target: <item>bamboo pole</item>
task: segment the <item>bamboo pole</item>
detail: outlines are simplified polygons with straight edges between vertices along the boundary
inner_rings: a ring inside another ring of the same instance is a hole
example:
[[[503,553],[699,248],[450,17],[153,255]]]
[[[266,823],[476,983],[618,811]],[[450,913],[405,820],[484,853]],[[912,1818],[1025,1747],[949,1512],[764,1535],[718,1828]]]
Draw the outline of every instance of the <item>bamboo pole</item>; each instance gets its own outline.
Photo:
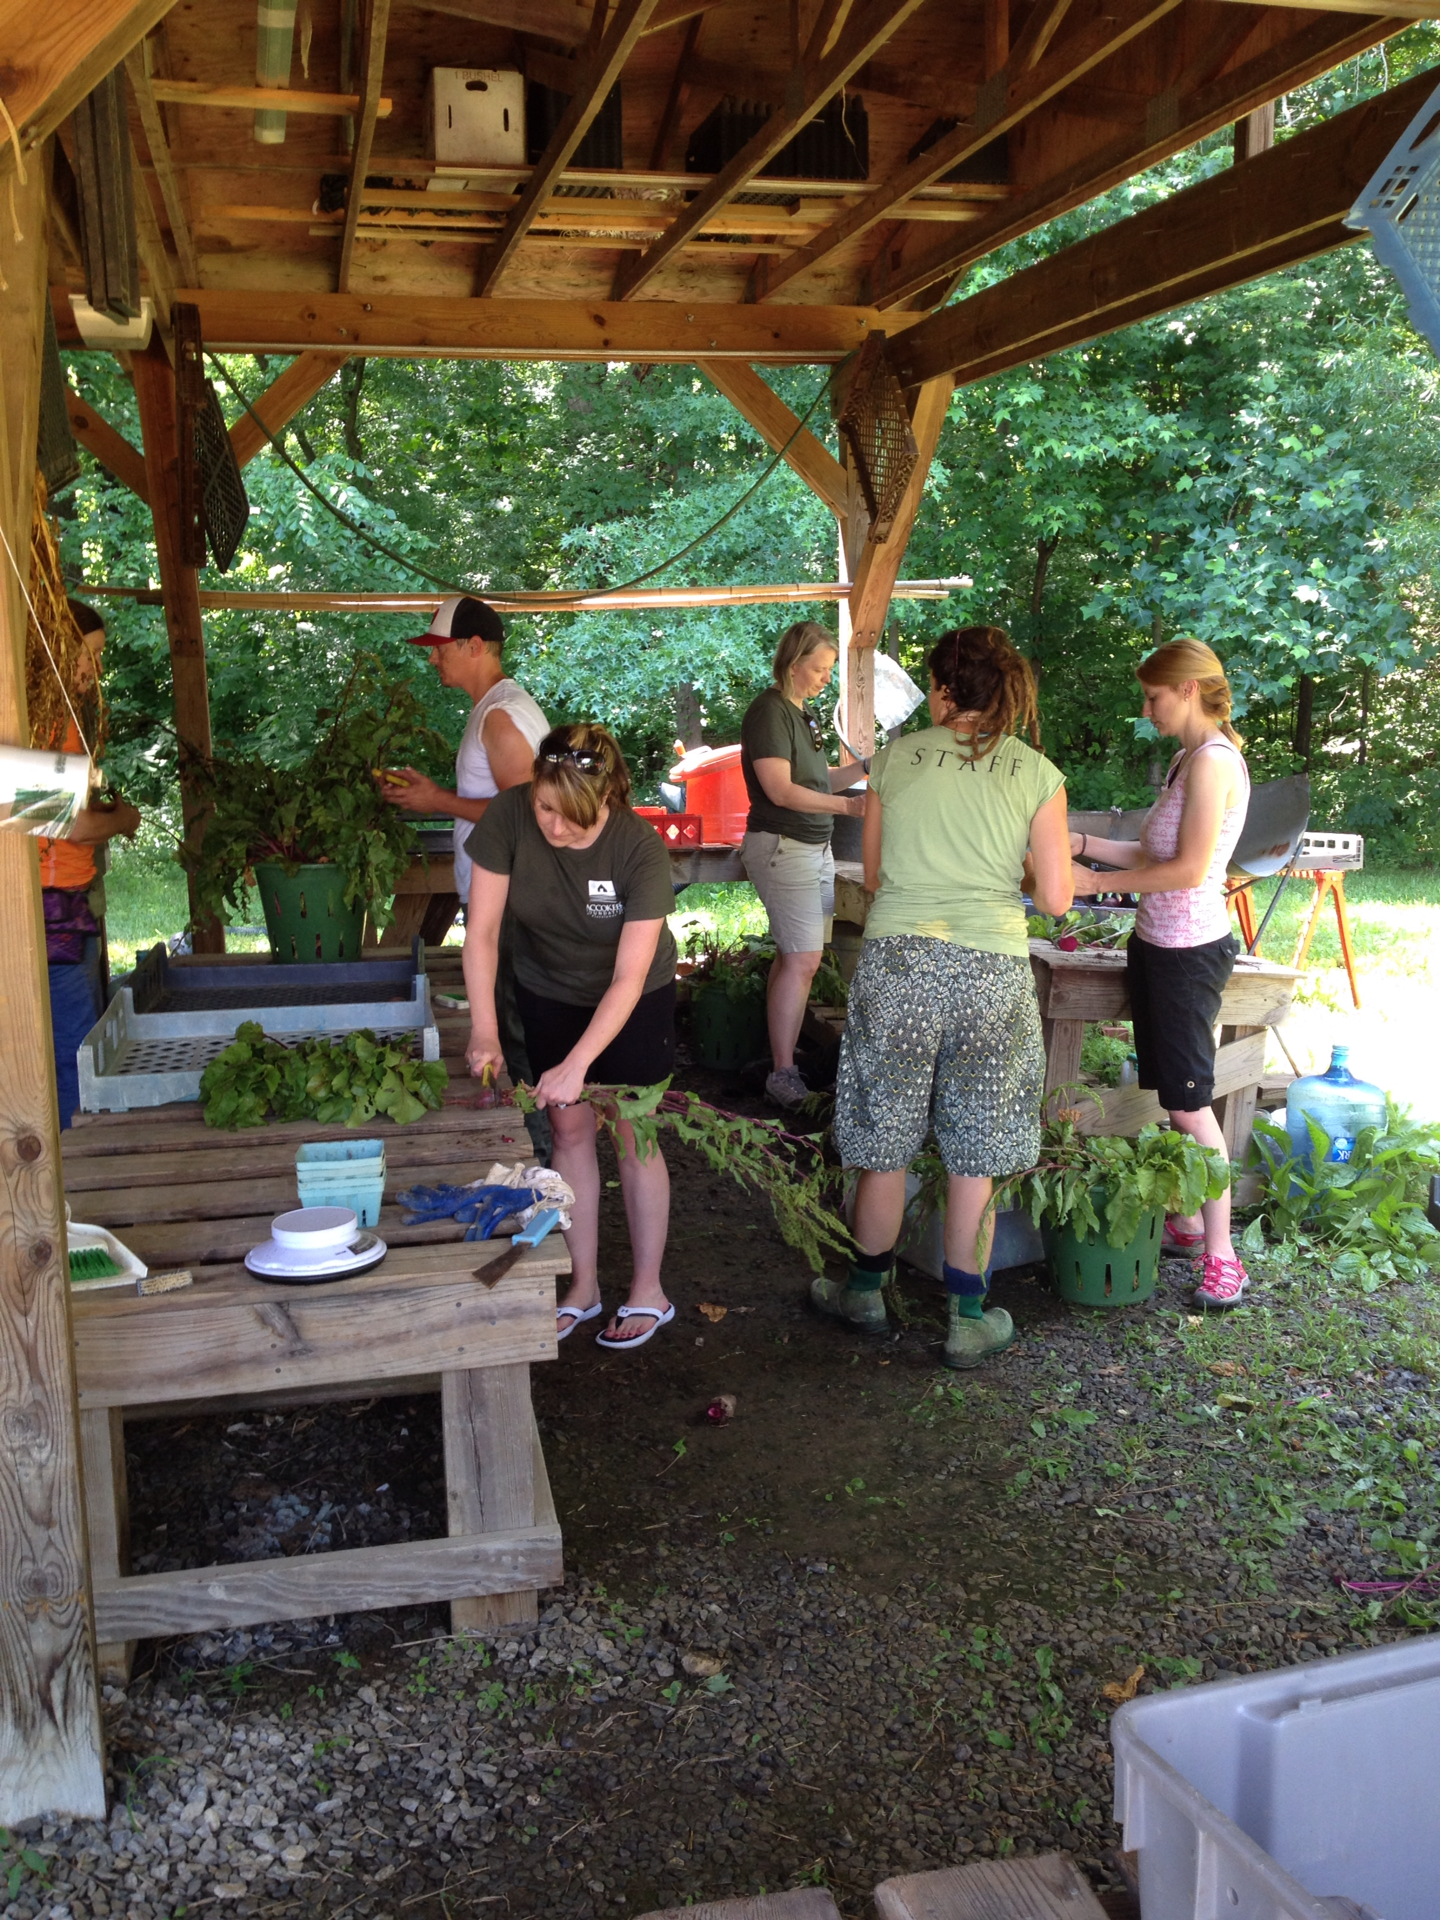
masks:
[[[477,591],[476,596],[502,613],[642,611],[756,604],[831,602],[844,600],[850,591],[848,584],[835,582],[640,589],[627,592]],[[442,593],[199,591],[201,611],[398,614],[431,612],[446,597]],[[966,575],[951,578],[897,582],[891,598],[937,601],[974,584]],[[142,605],[163,605],[163,593],[153,588],[83,585],[74,590],[85,597],[127,597]]]

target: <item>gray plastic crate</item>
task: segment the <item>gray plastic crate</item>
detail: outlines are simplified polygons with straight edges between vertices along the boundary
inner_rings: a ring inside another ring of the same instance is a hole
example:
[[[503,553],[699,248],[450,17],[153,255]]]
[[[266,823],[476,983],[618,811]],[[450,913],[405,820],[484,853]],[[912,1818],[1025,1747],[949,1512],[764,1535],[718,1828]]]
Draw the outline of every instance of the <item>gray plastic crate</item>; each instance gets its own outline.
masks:
[[[1440,1907],[1440,1637],[1433,1634],[1374,1649],[1225,1681],[1152,1694],[1121,1707],[1112,1719],[1116,1819],[1123,1824],[1125,1848],[1138,1852],[1142,1920],[1435,1920]]]
[[[77,1052],[81,1111],[119,1111],[197,1099],[203,1070],[232,1041],[240,1024],[256,1020],[271,1038],[287,1042],[316,1037],[334,1037],[366,1028],[383,1037],[413,1036],[425,1061],[440,1059],[439,1035],[431,1008],[428,975],[413,973],[408,997],[325,1005],[257,1005],[150,1013],[136,1012],[133,989],[123,986]],[[357,963],[359,969],[380,971],[384,963]],[[272,970],[256,968],[262,982]]]
[[[425,971],[423,944],[416,938],[410,959],[291,963],[274,961],[252,965],[175,964],[162,942],[137,957],[134,971],[116,984],[131,989],[136,1014],[245,1010],[251,1019],[278,1007],[331,1007],[411,1000],[416,975]]]

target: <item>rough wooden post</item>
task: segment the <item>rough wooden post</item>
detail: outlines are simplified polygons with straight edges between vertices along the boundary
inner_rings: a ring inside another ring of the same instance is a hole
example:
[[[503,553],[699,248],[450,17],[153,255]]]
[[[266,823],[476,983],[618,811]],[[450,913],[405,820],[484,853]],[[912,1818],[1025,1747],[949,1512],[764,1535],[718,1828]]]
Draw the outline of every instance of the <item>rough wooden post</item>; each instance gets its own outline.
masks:
[[[36,842],[29,836],[0,832],[0,1536],[0,1826],[48,1812],[102,1817],[105,1810],[103,1758],[93,1651],[56,1098]],[[0,454],[0,513],[11,554],[28,570],[30,504],[35,458],[46,253],[43,172],[36,155],[13,202],[24,241],[0,240],[7,289],[0,295],[0,400],[6,419]],[[24,667],[25,607],[13,566],[0,554],[0,742],[28,745]]]
[[[196,845],[204,830],[204,812],[185,775],[184,749],[207,755],[212,750],[206,664],[197,571],[181,562],[177,408],[174,371],[162,340],[154,336],[148,348],[132,360],[143,439],[147,486],[153,517],[158,564],[171,659],[175,728],[182,752],[180,782],[186,842]],[[197,921],[193,881],[190,885],[190,912],[195,925],[193,951],[217,954],[224,951],[224,929],[213,919],[202,925]]]
[[[442,1429],[447,1486],[448,1530],[452,1536],[525,1529],[535,1526],[534,1432],[528,1363],[447,1372],[441,1377]],[[453,1600],[451,1604],[452,1630],[482,1633],[507,1625],[534,1623],[538,1616],[537,1595],[531,1590]]]

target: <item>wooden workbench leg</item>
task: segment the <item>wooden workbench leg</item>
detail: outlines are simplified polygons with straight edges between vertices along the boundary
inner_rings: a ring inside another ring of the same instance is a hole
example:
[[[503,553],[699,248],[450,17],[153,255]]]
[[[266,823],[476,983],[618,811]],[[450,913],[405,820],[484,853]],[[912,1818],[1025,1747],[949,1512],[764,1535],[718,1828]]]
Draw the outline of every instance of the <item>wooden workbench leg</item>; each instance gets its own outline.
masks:
[[[535,1523],[533,1424],[528,1363],[447,1372],[441,1377],[442,1415],[449,1535],[456,1536],[534,1527]],[[538,1616],[537,1593],[523,1591],[452,1600],[451,1607],[453,1632],[491,1632],[500,1627],[534,1623]]]
[[[124,1446],[123,1413],[120,1407],[81,1411],[80,1418],[82,1466],[93,1581],[100,1582],[130,1573],[128,1493]],[[129,1681],[137,1641],[97,1644],[97,1668],[102,1681],[123,1686]]]
[[[1214,1111],[1224,1137],[1227,1152],[1232,1161],[1243,1160],[1249,1149],[1258,1099],[1259,1085],[1252,1085],[1221,1096],[1214,1101]],[[1220,1045],[1248,1037],[1265,1029],[1248,1025],[1225,1025],[1221,1027]]]
[[[1078,1019],[1047,1019],[1042,1021],[1046,1057],[1045,1092],[1048,1096],[1055,1088],[1077,1081],[1080,1073],[1085,1021]]]

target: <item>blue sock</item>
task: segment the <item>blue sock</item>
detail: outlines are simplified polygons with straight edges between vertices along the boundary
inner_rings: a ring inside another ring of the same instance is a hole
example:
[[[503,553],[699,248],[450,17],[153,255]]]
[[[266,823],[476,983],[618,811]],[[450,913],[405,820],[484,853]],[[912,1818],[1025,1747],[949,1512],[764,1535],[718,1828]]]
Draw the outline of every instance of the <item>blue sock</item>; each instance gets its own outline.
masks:
[[[946,1261],[943,1265],[944,1285],[958,1312],[964,1317],[979,1319],[983,1316],[984,1304],[989,1284],[989,1271],[982,1275],[955,1268]]]

